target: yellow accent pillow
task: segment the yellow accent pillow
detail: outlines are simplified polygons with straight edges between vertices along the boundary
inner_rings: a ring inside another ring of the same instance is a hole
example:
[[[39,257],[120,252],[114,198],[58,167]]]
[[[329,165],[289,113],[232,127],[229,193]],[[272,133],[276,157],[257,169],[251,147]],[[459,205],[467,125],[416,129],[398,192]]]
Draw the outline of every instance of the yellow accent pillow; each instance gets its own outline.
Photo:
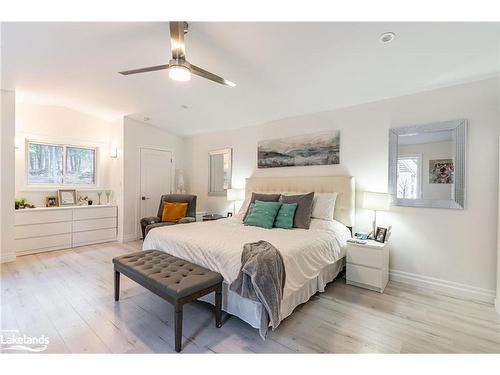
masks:
[[[175,203],[165,202],[163,207],[162,218],[162,222],[175,222],[185,217],[186,215],[188,204],[186,203]]]

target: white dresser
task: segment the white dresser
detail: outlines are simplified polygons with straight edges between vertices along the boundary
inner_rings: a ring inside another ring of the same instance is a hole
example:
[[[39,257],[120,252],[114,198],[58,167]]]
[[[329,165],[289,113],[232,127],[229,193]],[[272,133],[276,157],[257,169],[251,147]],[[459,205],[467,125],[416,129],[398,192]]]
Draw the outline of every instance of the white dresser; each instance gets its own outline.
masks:
[[[15,247],[17,255],[21,255],[74,247],[117,240],[117,206],[100,206],[79,206],[25,209],[15,211]]]
[[[381,243],[371,240],[364,244],[348,242],[346,261],[346,280],[347,284],[353,285],[377,291],[382,293],[387,285],[389,277],[389,249],[386,243]]]

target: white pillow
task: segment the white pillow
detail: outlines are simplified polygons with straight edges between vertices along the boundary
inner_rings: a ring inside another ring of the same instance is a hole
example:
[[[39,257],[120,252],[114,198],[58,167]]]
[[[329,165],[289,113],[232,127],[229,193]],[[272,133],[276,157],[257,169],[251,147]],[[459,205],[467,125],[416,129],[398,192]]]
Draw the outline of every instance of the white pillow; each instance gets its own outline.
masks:
[[[337,193],[315,193],[314,195],[312,212],[311,217],[316,219],[329,220],[329,221],[333,220],[335,206],[337,195]]]
[[[251,197],[245,199],[236,216],[236,218],[240,219],[242,221],[247,210],[249,206]]]

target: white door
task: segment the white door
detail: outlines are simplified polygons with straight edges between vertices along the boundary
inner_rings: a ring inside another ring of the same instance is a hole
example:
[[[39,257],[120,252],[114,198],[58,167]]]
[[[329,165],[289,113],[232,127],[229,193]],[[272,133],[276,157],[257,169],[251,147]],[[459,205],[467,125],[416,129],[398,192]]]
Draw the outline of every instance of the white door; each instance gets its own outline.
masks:
[[[172,192],[172,171],[173,167],[172,152],[146,148],[141,148],[140,153],[140,218],[155,216],[157,215],[159,205],[161,196]]]

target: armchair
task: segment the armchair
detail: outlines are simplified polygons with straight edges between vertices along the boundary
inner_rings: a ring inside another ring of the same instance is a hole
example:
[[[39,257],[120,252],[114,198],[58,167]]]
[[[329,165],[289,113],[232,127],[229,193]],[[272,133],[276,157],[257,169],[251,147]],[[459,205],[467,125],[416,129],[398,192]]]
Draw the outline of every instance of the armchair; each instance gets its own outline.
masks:
[[[196,221],[196,202],[197,198],[195,195],[181,194],[169,194],[165,195],[162,195],[159,207],[157,216],[153,217],[142,218],[140,221],[142,232],[142,238],[144,239],[149,231],[150,230],[157,227],[173,225],[190,223]],[[186,217],[176,222],[162,222],[162,218],[163,208],[165,202],[176,203],[188,203]]]

